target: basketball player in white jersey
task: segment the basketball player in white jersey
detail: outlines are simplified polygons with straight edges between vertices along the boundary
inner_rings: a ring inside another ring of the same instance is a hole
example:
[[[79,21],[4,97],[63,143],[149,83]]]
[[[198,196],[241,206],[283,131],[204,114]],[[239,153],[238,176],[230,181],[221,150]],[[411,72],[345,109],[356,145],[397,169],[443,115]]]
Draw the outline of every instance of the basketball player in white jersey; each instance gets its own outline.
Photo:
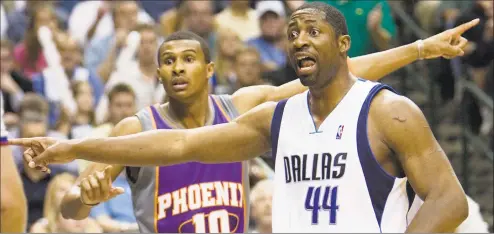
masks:
[[[292,14],[288,28],[290,61],[294,65],[303,85],[308,86],[310,90],[277,104],[270,102],[260,105],[231,122],[207,127],[185,130],[161,130],[120,137],[65,141],[58,141],[48,138],[20,139],[10,141],[10,143],[31,146],[25,156],[31,167],[71,161],[77,158],[105,163],[141,166],[148,165],[170,165],[194,161],[209,163],[233,162],[246,160],[266,152],[271,148],[276,159],[275,193],[273,200],[273,232],[429,232],[452,231],[468,216],[468,208],[464,193],[446,157],[432,134],[422,113],[410,100],[395,94],[386,86],[353,77],[348,70],[346,53],[350,45],[350,38],[346,33],[346,23],[341,13],[326,4],[310,3],[304,5]],[[447,57],[454,57],[462,54],[463,40],[458,40],[463,32],[475,25],[478,21],[473,21],[444,34],[448,42],[453,42],[453,49],[441,55]],[[408,198],[407,184],[425,201],[413,219],[407,220],[406,214],[411,203]],[[149,144],[153,142],[166,142],[169,144]]]
[[[3,103],[3,96],[0,91],[0,149],[1,151],[0,156],[1,160],[0,164],[1,168],[0,170],[1,176],[0,181],[1,189],[0,187],[1,209],[0,232],[4,233],[17,232],[25,232],[27,221],[27,204],[21,179],[14,161],[10,147],[7,144],[8,134],[5,128],[3,117],[4,112]]]

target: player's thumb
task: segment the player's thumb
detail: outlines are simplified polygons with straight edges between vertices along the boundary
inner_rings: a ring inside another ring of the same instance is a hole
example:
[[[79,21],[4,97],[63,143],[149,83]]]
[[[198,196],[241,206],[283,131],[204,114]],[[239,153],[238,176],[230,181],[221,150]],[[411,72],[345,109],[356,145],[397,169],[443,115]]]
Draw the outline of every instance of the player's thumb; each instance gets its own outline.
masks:
[[[28,164],[30,168],[35,168],[37,166],[47,166],[49,162],[48,159],[48,155],[45,150],[45,152],[44,152],[37,156],[32,158],[32,159]]]

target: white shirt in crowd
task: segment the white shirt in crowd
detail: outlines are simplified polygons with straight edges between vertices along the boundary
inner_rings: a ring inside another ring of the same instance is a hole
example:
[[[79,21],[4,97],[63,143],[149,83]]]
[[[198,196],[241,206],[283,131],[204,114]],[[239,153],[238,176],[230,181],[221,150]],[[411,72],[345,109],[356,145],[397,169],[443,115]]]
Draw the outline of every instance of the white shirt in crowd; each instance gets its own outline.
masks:
[[[86,37],[88,31],[97,18],[98,10],[103,3],[103,1],[82,1],[77,3],[73,9],[68,21],[68,30],[71,35],[82,45],[87,44]],[[96,29],[93,39],[101,38],[110,35],[114,32],[114,27],[111,12],[107,12],[100,21]],[[138,15],[138,23],[152,23],[153,21],[152,17],[143,10],[141,9]]]

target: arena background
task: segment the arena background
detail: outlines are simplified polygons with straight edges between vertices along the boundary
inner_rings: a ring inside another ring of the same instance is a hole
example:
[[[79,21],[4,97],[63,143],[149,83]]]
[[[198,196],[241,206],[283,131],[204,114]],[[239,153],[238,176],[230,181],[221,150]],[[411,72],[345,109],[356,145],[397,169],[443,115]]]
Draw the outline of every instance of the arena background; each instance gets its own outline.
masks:
[[[138,1],[136,9],[131,3],[119,1],[106,2],[102,1],[63,0],[57,1],[1,1],[1,88],[6,113],[3,117],[11,138],[19,137],[50,136],[64,138],[78,138],[96,136],[106,136],[117,121],[148,105],[166,100],[166,95],[155,78],[157,45],[169,34],[178,30],[190,30],[205,38],[209,44],[216,64],[216,73],[211,82],[211,93],[231,93],[242,87],[266,83],[280,85],[297,78],[287,61],[284,49],[286,17],[304,1],[232,2],[226,0],[210,1]],[[464,57],[451,60],[439,59],[416,62],[386,77],[382,82],[389,84],[402,94],[412,99],[424,112],[437,138],[450,160],[467,194],[478,203],[480,212],[490,231],[493,232],[493,98],[493,58],[494,54],[492,1],[360,0],[327,1],[345,13],[352,42],[351,58],[416,41],[475,18],[481,18],[481,24],[464,35],[470,42]],[[25,167],[22,161],[22,149],[13,147],[13,154],[19,169],[28,201],[29,232],[116,232],[137,230],[131,207],[130,194],[125,194],[111,202],[98,206],[88,220],[78,222],[48,218],[47,214],[58,211],[59,202],[50,200],[54,193],[66,190],[88,162],[78,161],[54,168],[50,176]],[[251,231],[269,232],[270,212],[263,211],[269,202],[273,163],[268,155],[251,161],[251,186],[256,187],[252,191],[252,218]],[[374,43],[374,30],[384,30],[390,38],[383,43]],[[56,66],[64,67],[65,75],[56,73]],[[116,183],[127,188],[125,180],[120,178]]]

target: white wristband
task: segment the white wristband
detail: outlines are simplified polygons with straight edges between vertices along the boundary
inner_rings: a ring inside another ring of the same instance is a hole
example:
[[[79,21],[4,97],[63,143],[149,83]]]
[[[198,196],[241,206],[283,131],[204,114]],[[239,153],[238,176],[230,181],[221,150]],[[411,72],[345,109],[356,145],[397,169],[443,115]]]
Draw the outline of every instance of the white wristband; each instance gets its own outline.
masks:
[[[418,58],[418,60],[423,60],[424,58],[424,45],[423,40],[419,39],[420,40],[417,40]]]

